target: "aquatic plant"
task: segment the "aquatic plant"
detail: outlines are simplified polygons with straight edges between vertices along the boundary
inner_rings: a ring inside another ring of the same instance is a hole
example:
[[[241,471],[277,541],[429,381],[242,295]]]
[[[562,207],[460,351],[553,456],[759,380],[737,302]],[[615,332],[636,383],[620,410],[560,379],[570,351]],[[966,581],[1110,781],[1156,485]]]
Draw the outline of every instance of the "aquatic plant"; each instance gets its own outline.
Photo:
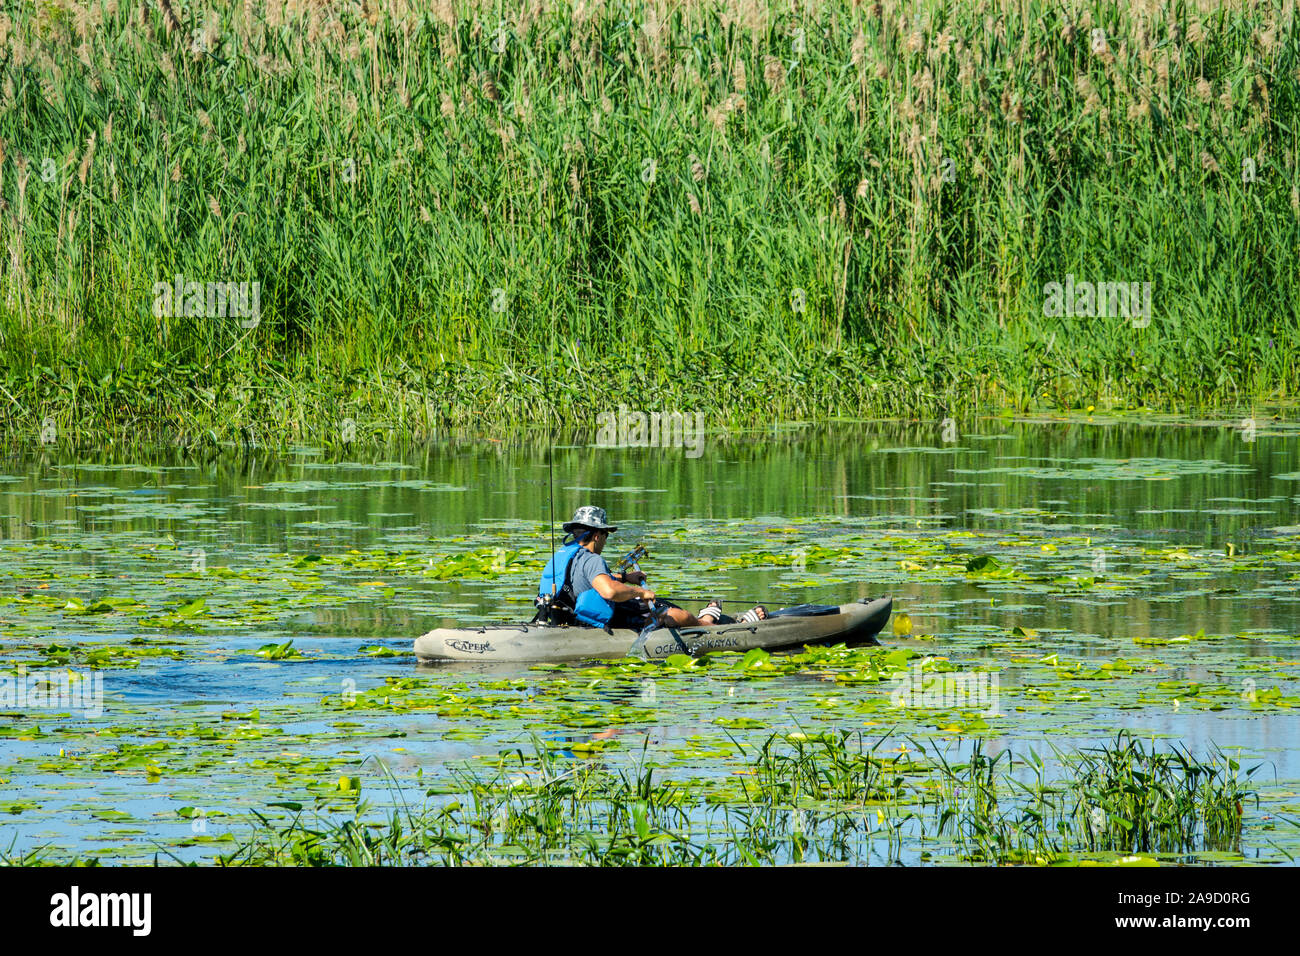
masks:
[[[1175,742],[1167,751],[1158,751],[1128,734],[1119,734],[1111,744],[1073,754],[1076,799],[1073,818],[1078,833],[1087,835],[1091,848],[1136,852],[1175,852],[1195,850],[1239,850],[1244,804],[1258,797],[1248,785],[1258,766],[1243,771],[1240,761],[1216,749],[1203,761]]]
[[[255,813],[257,826],[237,851],[220,857],[223,864],[323,865],[558,863],[581,865],[766,864],[812,860],[865,863],[883,836],[883,860],[899,859],[904,824],[916,825],[922,842],[968,862],[1044,864],[1136,856],[1177,858],[1237,849],[1254,772],[1218,751],[1202,762],[1178,746],[1164,752],[1121,733],[1110,746],[1058,755],[1061,764],[1051,770],[1030,750],[1031,783],[1015,775],[1009,750],[989,756],[977,739],[967,760],[953,765],[934,747],[909,739],[910,746],[882,751],[889,734],[869,744],[860,733],[772,735],[754,755],[742,797],[725,800],[655,779],[645,767],[630,776],[563,759],[535,738],[533,754],[506,753],[495,777],[458,774],[455,784],[429,792],[438,803],[418,813],[394,812],[387,825],[351,819],[306,825],[297,814],[284,826]]]
[[[955,7],[935,2],[674,4],[621,0],[579,10],[556,4],[417,1],[374,8],[216,2],[157,8],[90,2],[28,5],[0,17],[0,223],[6,267],[0,274],[0,436],[8,440],[234,442],[248,448],[283,437],[340,444],[523,421],[587,423],[618,404],[697,410],[711,422],[938,412],[979,406],[1240,404],[1295,390],[1300,189],[1296,184],[1297,38],[1294,6],[1269,1],[1202,12],[1192,5],[1007,0]],[[1095,315],[1092,285],[1151,287],[1150,308],[1133,315]],[[257,315],[234,314],[210,295],[215,285],[259,283]],[[1071,289],[1071,303],[1048,308],[1052,285]]]

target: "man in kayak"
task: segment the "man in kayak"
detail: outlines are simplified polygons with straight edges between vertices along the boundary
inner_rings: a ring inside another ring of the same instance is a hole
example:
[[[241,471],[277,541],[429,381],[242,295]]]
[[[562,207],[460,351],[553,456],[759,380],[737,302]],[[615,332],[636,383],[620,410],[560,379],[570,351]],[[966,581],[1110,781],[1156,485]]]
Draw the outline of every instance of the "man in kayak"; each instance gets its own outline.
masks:
[[[643,587],[645,576],[641,571],[613,572],[601,555],[609,536],[619,529],[607,523],[607,515],[604,509],[589,505],[578,508],[571,520],[562,526],[566,534],[564,545],[545,566],[539,592],[539,600],[553,596],[552,605],[572,614],[579,623],[602,628],[640,630],[650,624],[654,612],[660,624],[673,627],[705,626],[732,621],[724,619],[718,602],[714,601],[696,615],[658,597],[654,591]],[[742,624],[765,619],[766,610],[760,606],[737,618]]]

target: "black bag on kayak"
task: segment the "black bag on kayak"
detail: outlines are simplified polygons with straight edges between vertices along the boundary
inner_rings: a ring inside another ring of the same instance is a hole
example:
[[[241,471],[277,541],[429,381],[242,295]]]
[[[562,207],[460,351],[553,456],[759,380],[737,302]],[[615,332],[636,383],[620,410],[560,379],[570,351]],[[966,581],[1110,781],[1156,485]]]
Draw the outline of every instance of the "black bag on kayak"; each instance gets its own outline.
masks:
[[[572,587],[572,572],[573,564],[572,555],[566,565],[563,585],[553,595],[539,594],[534,601],[537,611],[531,623],[555,626],[573,626],[581,624],[576,616],[576,601]]]

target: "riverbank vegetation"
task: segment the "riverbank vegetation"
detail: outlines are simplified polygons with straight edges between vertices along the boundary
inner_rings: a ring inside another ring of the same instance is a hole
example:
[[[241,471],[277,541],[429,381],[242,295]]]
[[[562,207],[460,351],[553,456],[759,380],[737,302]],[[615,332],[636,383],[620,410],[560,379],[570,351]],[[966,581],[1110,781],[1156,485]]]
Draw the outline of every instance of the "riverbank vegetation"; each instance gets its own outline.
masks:
[[[1296,139],[1299,75],[1293,5],[988,0],[955,6],[930,2],[556,3],[197,3],[46,0],[0,15],[0,431],[21,441],[189,435],[325,438],[550,421],[581,427],[615,406],[702,411],[712,424],[870,415],[945,415],[980,407],[1240,407],[1295,391],[1300,213]]]
[[[1183,748],[1148,745],[1124,732],[1097,747],[1043,757],[1034,751],[986,753],[978,740],[965,758],[949,759],[937,744],[842,732],[813,735],[797,732],[771,735],[760,747],[738,746],[752,764],[735,786],[663,778],[643,763],[619,771],[598,760],[574,760],[561,745],[534,738],[531,747],[502,752],[493,769],[465,767],[428,791],[425,807],[411,807],[392,784],[398,803],[386,819],[359,793],[360,779],[340,777],[337,794],[354,802],[352,814],[308,812],[302,803],[282,800],[250,815],[234,848],[216,857],[221,866],[550,865],[773,865],[807,863],[892,864],[1158,865],[1162,862],[1240,862],[1244,821],[1258,805],[1252,769],[1218,750],[1201,759]],[[0,865],[59,865],[60,854],[44,848],[24,852],[0,851]],[[96,865],[95,857],[77,857],[77,865]]]
[[[967,758],[949,762],[938,747],[911,740],[901,742],[846,731],[810,737],[802,732],[772,736],[750,755],[753,763],[737,793],[655,779],[654,770],[612,771],[596,764],[572,763],[537,739],[531,752],[504,752],[496,774],[460,774],[452,786],[430,790],[434,805],[417,813],[406,806],[378,826],[357,818],[304,820],[300,805],[286,822],[256,814],[252,833],[220,861],[225,865],[406,865],[417,864],[754,865],[811,862],[896,863],[909,842],[921,861],[1051,864],[1093,862],[1154,864],[1163,859],[1229,860],[1239,855],[1243,815],[1254,796],[1250,770],[1220,751],[1203,760],[1182,749],[1150,746],[1121,732],[1111,743],[1058,755],[1054,769],[1032,750],[1020,759],[1009,751],[986,753],[978,741]]]

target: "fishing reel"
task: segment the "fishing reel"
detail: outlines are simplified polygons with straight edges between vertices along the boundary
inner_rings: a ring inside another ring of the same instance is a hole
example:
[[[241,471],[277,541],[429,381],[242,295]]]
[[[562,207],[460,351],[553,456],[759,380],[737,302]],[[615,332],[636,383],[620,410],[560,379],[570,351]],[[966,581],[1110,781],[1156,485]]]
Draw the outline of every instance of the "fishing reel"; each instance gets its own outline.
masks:
[[[537,610],[532,623],[560,626],[572,625],[576,623],[576,617],[570,607],[556,600],[558,595],[544,595],[535,596],[534,603]]]
[[[638,561],[642,559],[648,557],[650,553],[643,543],[639,543],[633,550],[623,557],[616,569],[617,573],[621,574],[630,569],[640,572]]]

